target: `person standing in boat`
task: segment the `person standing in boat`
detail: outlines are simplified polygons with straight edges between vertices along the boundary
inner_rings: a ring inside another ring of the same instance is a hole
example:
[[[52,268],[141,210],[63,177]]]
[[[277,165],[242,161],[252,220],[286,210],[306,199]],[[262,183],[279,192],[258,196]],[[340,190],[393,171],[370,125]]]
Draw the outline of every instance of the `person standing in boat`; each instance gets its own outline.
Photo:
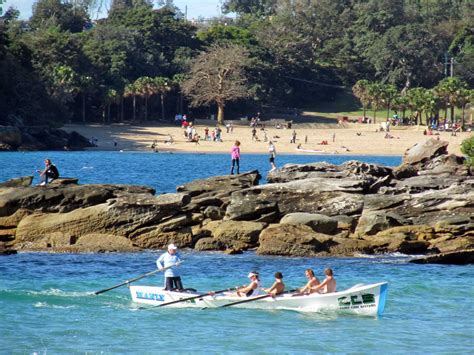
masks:
[[[181,278],[178,271],[177,266],[172,266],[181,261],[180,255],[177,251],[178,247],[174,244],[170,244],[168,247],[168,251],[159,257],[156,262],[158,269],[162,270],[163,268],[170,267],[165,272],[165,290],[182,290],[183,288]]]
[[[285,286],[283,282],[283,276],[281,272],[276,272],[274,276],[275,276],[275,281],[271,287],[269,288],[263,288],[264,291],[275,296],[280,294],[284,292]]]
[[[248,274],[248,278],[250,278],[251,282],[246,286],[242,287],[237,290],[237,295],[240,296],[252,297],[260,294],[261,285],[258,272],[254,271],[253,271]]]
[[[300,289],[299,290],[299,294],[308,294],[316,292],[311,288],[318,286],[320,283],[319,279],[315,276],[314,271],[311,269],[307,269],[305,272],[305,276],[307,277],[308,281],[306,285]]]
[[[326,276],[325,280],[320,284],[316,286],[311,288],[312,292],[327,293],[331,293],[336,292],[336,281],[333,275],[333,270],[329,268],[325,268],[324,272]]]

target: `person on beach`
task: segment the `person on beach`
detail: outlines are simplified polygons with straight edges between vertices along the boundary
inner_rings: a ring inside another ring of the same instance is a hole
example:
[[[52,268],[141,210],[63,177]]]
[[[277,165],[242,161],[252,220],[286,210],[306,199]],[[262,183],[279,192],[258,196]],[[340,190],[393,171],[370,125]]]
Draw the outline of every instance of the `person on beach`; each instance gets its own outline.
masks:
[[[296,130],[293,130],[292,135],[290,142],[291,143],[295,144],[296,143],[296,139],[297,135]]]
[[[165,272],[165,290],[182,290],[183,288],[181,278],[178,271],[177,266],[172,266],[181,261],[180,255],[177,251],[178,247],[174,244],[170,244],[168,247],[168,251],[160,256],[157,260],[156,263],[159,270],[169,267]]]
[[[36,171],[40,174],[40,178],[41,180],[40,185],[45,185],[58,178],[59,176],[59,172],[56,166],[52,163],[50,159],[45,159],[44,164],[45,162],[45,166],[43,170],[38,170]]]
[[[285,286],[283,282],[283,276],[281,272],[276,272],[274,276],[275,276],[275,281],[273,284],[270,288],[263,288],[263,292],[264,291],[275,296],[283,293],[285,289]]]
[[[304,294],[308,294],[316,292],[311,288],[318,286],[320,283],[319,279],[315,276],[314,271],[310,268],[306,270],[305,271],[305,275],[308,280],[308,281],[305,286],[299,289],[298,292],[299,295]]]
[[[325,268],[324,272],[326,276],[325,280],[317,286],[311,287],[311,292],[327,293],[331,293],[336,292],[336,281],[333,275],[333,270],[329,268]]]
[[[231,158],[232,162],[231,171],[231,175],[235,174],[234,173],[234,168],[236,165],[236,173],[239,174],[240,164],[240,141],[236,140],[231,150]]]
[[[243,296],[250,297],[256,296],[260,294],[261,285],[258,272],[254,271],[253,271],[248,274],[248,278],[250,278],[251,282],[246,286],[241,287],[237,289],[237,295],[241,297]]]
[[[274,144],[270,139],[268,148],[269,152],[269,161],[271,165],[271,170],[269,171],[273,171],[276,170],[275,160],[276,154],[276,149]]]

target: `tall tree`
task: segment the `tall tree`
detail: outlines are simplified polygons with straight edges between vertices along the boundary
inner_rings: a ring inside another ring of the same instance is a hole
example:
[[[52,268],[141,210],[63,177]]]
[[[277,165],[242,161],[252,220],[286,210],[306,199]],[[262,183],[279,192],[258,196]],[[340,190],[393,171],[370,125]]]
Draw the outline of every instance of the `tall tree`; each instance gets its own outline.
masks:
[[[361,103],[363,107],[363,116],[365,119],[366,115],[366,112],[367,108],[370,104],[370,96],[368,90],[370,83],[369,81],[365,80],[358,80],[352,89],[353,94],[358,98]]]
[[[218,111],[217,117],[218,123],[222,124],[224,119],[224,109],[227,102],[236,100],[248,97],[250,93],[247,84],[247,78],[245,74],[245,69],[249,63],[249,57],[247,49],[238,45],[212,45],[207,52],[203,52],[197,57],[192,66],[188,77],[183,84],[183,92],[190,97],[193,105],[208,105],[214,103],[217,105]]]

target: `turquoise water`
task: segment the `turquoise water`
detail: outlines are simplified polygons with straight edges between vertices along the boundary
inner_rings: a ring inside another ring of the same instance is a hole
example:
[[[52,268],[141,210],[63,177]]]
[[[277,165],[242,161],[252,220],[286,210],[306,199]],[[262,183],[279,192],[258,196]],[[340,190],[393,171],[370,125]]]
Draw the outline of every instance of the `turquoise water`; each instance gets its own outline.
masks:
[[[323,267],[330,266],[335,270],[339,290],[360,282],[368,283],[386,280],[390,283],[387,303],[384,316],[377,318],[329,314],[305,314],[288,311],[272,311],[237,309],[138,309],[130,300],[128,289],[124,287],[96,296],[91,293],[152,270],[159,252],[124,254],[89,254],[81,255],[26,253],[0,258],[0,297],[1,319],[0,328],[2,351],[9,353],[158,353],[172,351],[178,353],[226,353],[230,352],[257,353],[289,353],[346,352],[369,353],[381,352],[440,353],[471,353],[473,343],[473,266],[412,265],[406,263],[405,257],[361,258],[307,258],[261,257],[249,252],[242,255],[229,256],[218,253],[183,253],[184,262],[181,268],[184,285],[206,291],[235,286],[245,282],[248,271],[256,269],[261,272],[264,286],[270,286],[274,271],[282,271],[287,287],[293,288],[305,284],[304,271],[307,267],[313,267],[321,278]],[[141,284],[162,284],[162,274],[138,281]]]
[[[282,271],[288,289],[305,284],[304,269],[312,267],[321,279],[324,267],[333,267],[340,290],[358,283],[389,281],[389,292],[384,316],[376,318],[329,314],[304,314],[287,311],[270,311],[235,309],[209,310],[189,309],[153,309],[139,310],[130,300],[128,290],[124,287],[96,296],[90,294],[152,270],[160,251],[143,253],[69,254],[21,253],[17,255],[0,257],[0,353],[16,354],[101,353],[299,353],[339,352],[349,353],[472,353],[474,328],[474,266],[413,265],[407,263],[407,256],[395,256],[348,258],[294,258],[257,256],[251,252],[230,256],[217,253],[183,252],[184,263],[182,267],[184,286],[206,291],[227,288],[245,283],[247,272],[255,269],[261,272],[264,286],[270,286],[275,271]],[[228,173],[229,155],[166,154],[102,152],[37,152],[33,153],[0,153],[0,181],[19,176],[33,174],[47,156],[58,165],[62,175],[78,177],[82,183],[127,183],[153,186],[159,192],[173,192],[177,185],[199,178]],[[399,165],[400,157],[296,156],[278,156],[277,163],[301,163],[324,160],[338,164],[350,158],[388,165]],[[269,167],[266,155],[243,155],[242,170],[258,169],[265,174]],[[138,282],[142,284],[162,285],[162,274]]]

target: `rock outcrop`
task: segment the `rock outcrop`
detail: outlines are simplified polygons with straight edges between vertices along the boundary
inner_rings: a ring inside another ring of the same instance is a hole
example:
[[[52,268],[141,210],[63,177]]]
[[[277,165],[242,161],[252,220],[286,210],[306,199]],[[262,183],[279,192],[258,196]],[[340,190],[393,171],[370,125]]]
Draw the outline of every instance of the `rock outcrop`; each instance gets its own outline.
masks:
[[[0,151],[26,151],[49,150],[81,150],[87,147],[93,146],[87,139],[75,131],[68,133],[63,130],[46,126],[23,126],[19,127],[11,126],[0,126]]]
[[[474,179],[463,163],[463,159],[446,153],[447,143],[431,140],[407,150],[402,164],[394,169],[355,161],[350,161],[340,165],[321,163],[299,165],[291,164],[271,173],[268,184],[259,185],[260,175],[255,171],[238,175],[220,176],[194,181],[178,187],[176,193],[155,196],[153,190],[146,187],[118,185],[78,185],[76,179],[63,179],[44,187],[30,186],[30,177],[16,179],[0,184],[0,240],[3,250],[42,250],[62,252],[74,251],[119,251],[149,248],[162,248],[172,241],[179,246],[203,250],[220,250],[232,254],[255,248],[258,254],[305,256],[348,255],[399,252],[410,254],[444,255],[474,248]]]

